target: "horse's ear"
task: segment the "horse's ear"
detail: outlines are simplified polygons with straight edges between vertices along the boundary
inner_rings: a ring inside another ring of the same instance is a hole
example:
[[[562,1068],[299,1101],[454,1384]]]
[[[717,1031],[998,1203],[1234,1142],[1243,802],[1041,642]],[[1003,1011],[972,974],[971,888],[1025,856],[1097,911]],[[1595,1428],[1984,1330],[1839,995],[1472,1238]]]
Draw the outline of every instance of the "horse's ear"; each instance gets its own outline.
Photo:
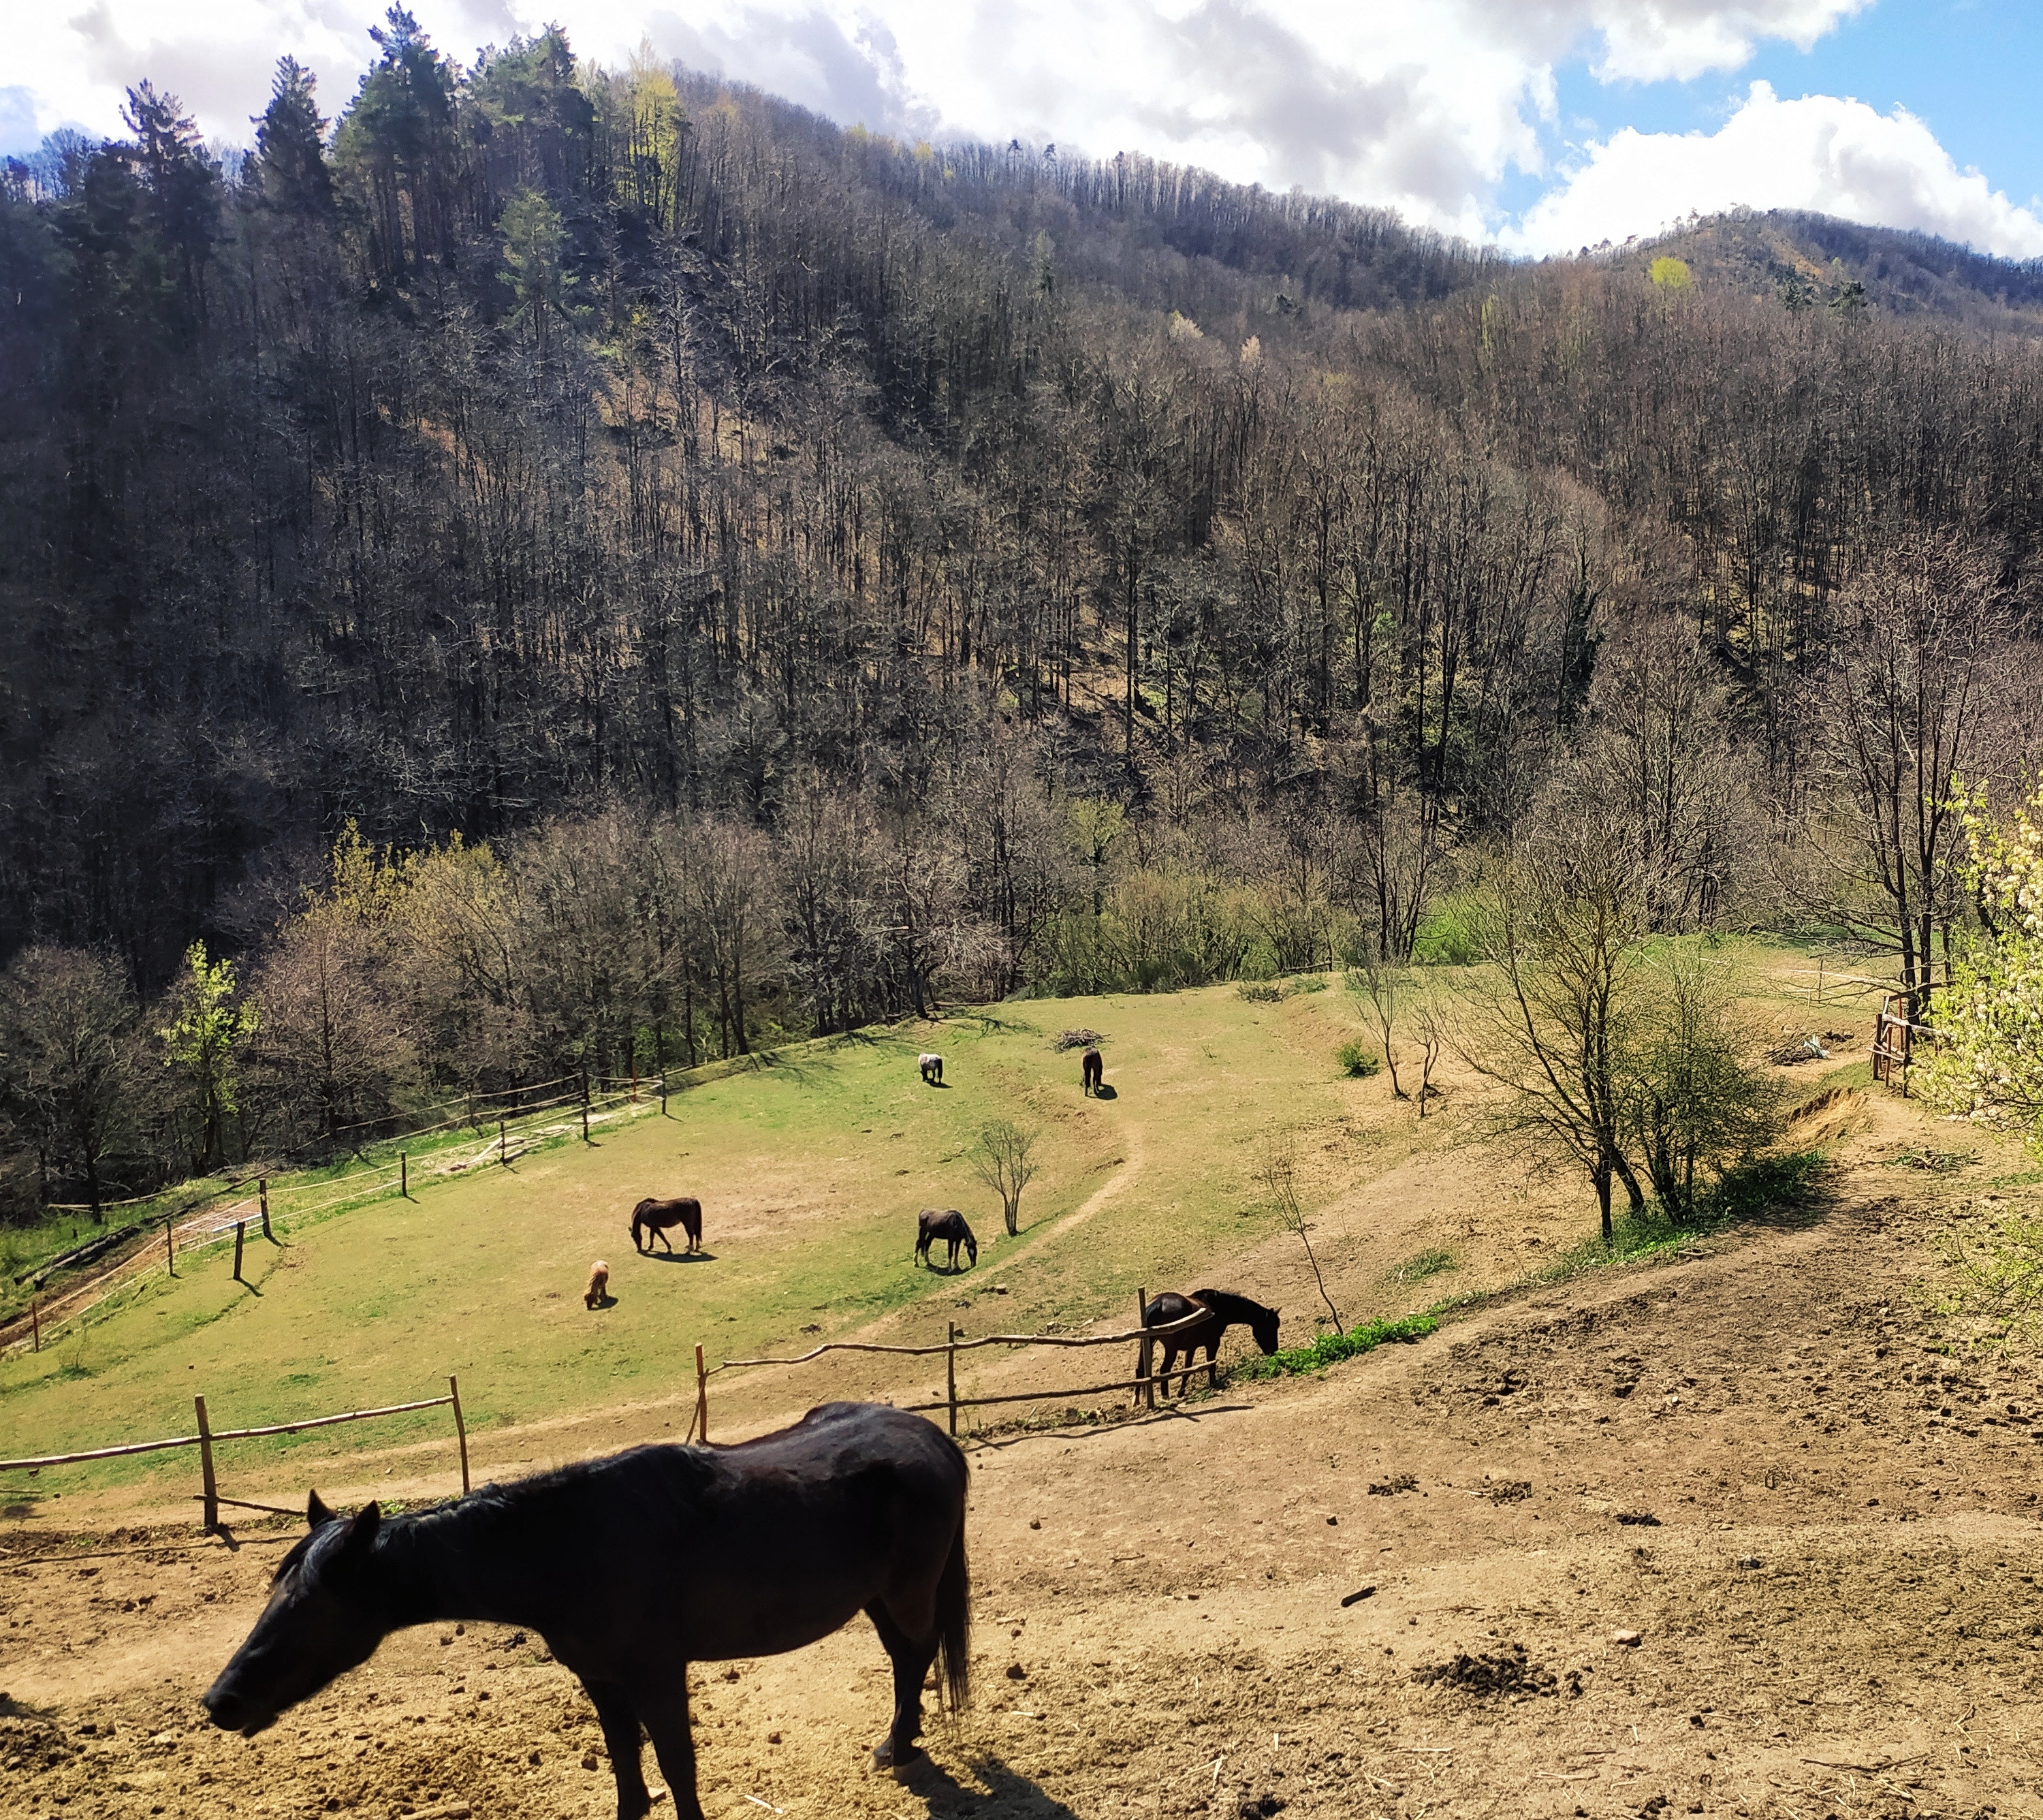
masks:
[[[335,1515],[324,1503],[314,1488],[309,1494],[307,1511],[308,1522],[310,1528],[316,1530],[335,1520]]]
[[[343,1544],[344,1549],[349,1553],[366,1552],[373,1543],[380,1527],[381,1514],[379,1503],[373,1501],[363,1507],[350,1522]]]

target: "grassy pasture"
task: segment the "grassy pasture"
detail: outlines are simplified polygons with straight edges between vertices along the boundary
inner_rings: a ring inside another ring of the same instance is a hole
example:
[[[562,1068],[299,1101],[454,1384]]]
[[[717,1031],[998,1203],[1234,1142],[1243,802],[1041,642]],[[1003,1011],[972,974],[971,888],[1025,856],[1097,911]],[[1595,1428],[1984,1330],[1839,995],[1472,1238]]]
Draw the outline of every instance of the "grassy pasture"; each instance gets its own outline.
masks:
[[[389,1198],[335,1214],[272,1245],[251,1242],[245,1287],[231,1281],[231,1246],[185,1260],[175,1281],[159,1277],[77,1338],[0,1362],[0,1454],[19,1457],[190,1431],[193,1392],[204,1392],[217,1428],[435,1396],[456,1372],[476,1426],[670,1396],[686,1388],[697,1339],[717,1358],[811,1345],[900,1309],[912,1330],[940,1324],[958,1291],[911,1261],[917,1209],[960,1207],[982,1241],[974,1287],[1006,1282],[1001,1327],[1079,1323],[1129,1307],[1135,1288],[1187,1281],[1214,1253],[1238,1248],[1266,1223],[1248,1179],[1251,1146],[1263,1127],[1336,1118],[1359,1084],[1340,1081],[1332,1054],[1355,1017],[1339,991],[1255,1004],[1220,988],[1186,994],[1018,1003],[927,1026],[812,1044],[675,1096],[668,1119],[650,1113],[499,1168],[487,1164],[451,1178],[414,1176],[412,1203]],[[983,1122],[1001,1115],[1041,1126],[1041,1172],[1024,1196],[1021,1238],[1004,1236],[997,1200],[973,1179],[965,1153]],[[680,1192],[704,1201],[708,1261],[634,1257],[625,1227],[637,1198]],[[172,1453],[44,1473],[36,1492],[196,1473],[190,1454]],[[1077,1055],[1051,1046],[1059,1030],[1086,1024],[1104,1031],[1110,1099],[1080,1096]],[[235,1478],[297,1446],[332,1447],[335,1437],[320,1434],[237,1446],[223,1473]],[[444,1411],[348,1431],[381,1444],[448,1430]],[[614,1307],[589,1314],[581,1294],[595,1257],[610,1261]],[[914,1058],[930,1046],[945,1054],[947,1086],[922,1087]]]

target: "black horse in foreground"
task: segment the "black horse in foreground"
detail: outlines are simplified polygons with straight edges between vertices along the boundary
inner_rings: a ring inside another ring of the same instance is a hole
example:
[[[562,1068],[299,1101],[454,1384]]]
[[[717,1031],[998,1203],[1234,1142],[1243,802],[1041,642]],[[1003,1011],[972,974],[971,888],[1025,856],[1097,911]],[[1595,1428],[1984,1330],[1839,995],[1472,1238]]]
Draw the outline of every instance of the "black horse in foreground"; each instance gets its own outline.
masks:
[[[640,1766],[642,1723],[673,1793],[677,1820],[702,1820],[688,1705],[688,1663],[787,1653],[826,1636],[864,1609],[892,1661],[895,1707],[891,1730],[873,1753],[877,1765],[899,1765],[917,1754],[923,1680],[938,1656],[953,1711],[967,1699],[969,1581],[964,1530],[968,1473],[957,1446],[926,1419],[888,1407],[834,1403],[811,1411],[795,1426],[730,1447],[647,1446],[478,1492],[425,1514],[382,1518],[375,1503],[343,1520],[310,1496],[311,1531],[279,1565],[267,1609],[202,1700],[215,1724],[251,1737],[371,1655],[386,1634],[408,1626],[458,1619],[514,1624],[537,1632],[558,1660],[580,1678],[597,1710],[616,1781],[619,1820],[642,1820],[653,1806]],[[592,1588],[623,1562],[633,1563],[633,1584],[615,1599],[595,1596]]]
[[[651,1250],[655,1239],[665,1245],[670,1254],[673,1250],[665,1230],[677,1223],[683,1227],[688,1241],[685,1251],[691,1254],[701,1248],[703,1217],[700,1200],[691,1196],[668,1200],[644,1198],[633,1210],[630,1230],[634,1250]],[[648,1234],[641,1246],[642,1231]]]
[[[1088,1046],[1081,1055],[1082,1092],[1084,1096],[1094,1096],[1103,1083],[1103,1062],[1098,1048]]]
[[[1194,1367],[1197,1351],[1203,1346],[1206,1352],[1210,1384],[1217,1387],[1217,1353],[1226,1328],[1236,1324],[1247,1324],[1265,1357],[1277,1351],[1279,1311],[1232,1292],[1202,1288],[1187,1296],[1167,1292],[1152,1298],[1142,1311],[1144,1327],[1164,1327],[1206,1311],[1209,1320],[1183,1329],[1162,1339],[1163,1360],[1157,1375],[1166,1378],[1181,1350],[1186,1357],[1188,1369]]]
[[[930,1249],[934,1241],[948,1241],[949,1249],[948,1268],[954,1273],[957,1268],[957,1257],[960,1245],[967,1250],[971,1266],[976,1266],[979,1253],[975,1234],[961,1215],[956,1208],[941,1213],[933,1209],[924,1209],[918,1216],[918,1235],[914,1255],[917,1261],[929,1266]]]

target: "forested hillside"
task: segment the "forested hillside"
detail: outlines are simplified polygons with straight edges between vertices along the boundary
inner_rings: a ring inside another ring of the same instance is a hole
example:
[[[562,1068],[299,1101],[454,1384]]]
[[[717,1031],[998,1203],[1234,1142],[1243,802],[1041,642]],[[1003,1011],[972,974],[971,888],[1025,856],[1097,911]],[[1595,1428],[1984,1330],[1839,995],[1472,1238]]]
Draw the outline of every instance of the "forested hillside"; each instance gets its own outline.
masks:
[[[1820,920],[1892,949],[1911,978],[1966,912],[1943,783],[2011,783],[2040,754],[2034,557],[2043,506],[2043,352],[2003,329],[2038,288],[2034,273],[1945,250],[1854,255],[1850,231],[1794,223],[1796,258],[1732,223],[1658,248],[1524,267],[1404,227],[1386,213],[1240,188],[1132,156],[1084,163],[1042,148],[898,145],[675,69],[592,69],[556,33],[456,65],[393,7],[376,65],[331,123],[311,75],[286,58],[250,151],[217,160],[167,95],[137,88],[122,141],[52,140],[0,195],[0,590],[10,624],[0,699],[0,931],[14,958],[6,1042],[14,1147],[67,1192],[321,1142],[457,1089],[700,1058],[969,996],[1261,976],[1453,941],[1441,904],[1511,839],[1590,809],[1648,877],[1655,927]]]

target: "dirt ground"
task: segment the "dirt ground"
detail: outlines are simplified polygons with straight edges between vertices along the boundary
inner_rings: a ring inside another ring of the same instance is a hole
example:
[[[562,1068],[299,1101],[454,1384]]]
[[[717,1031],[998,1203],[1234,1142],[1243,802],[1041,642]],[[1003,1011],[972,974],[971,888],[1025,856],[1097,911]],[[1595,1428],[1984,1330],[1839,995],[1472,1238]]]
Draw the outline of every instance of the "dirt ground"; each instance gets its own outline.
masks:
[[[887,1715],[885,1658],[863,1622],[798,1655],[696,1670],[703,1804],[712,1815],[1079,1817],[1425,1815],[2043,1817],[2043,1611],[2036,1598],[2043,1384],[2031,1365],[1938,1352],[1910,1292],[1934,1263],[1933,1236],[1956,1212],[2036,1190],[1992,1187],[1993,1158],[1934,1179],[1895,1164],[1934,1129],[1895,1101],[1871,1100],[1860,1110],[1822,1219],[1713,1238],[1666,1264],[1532,1290],[1313,1380],[1256,1384],[1121,1426],[1000,1438],[973,1447],[976,1700],[960,1723],[933,1722],[928,1763],[897,1781],[867,1767]],[[614,1796],[592,1710],[536,1638],[481,1626],[415,1630],[253,1742],[213,1731],[194,1699],[253,1620],[287,1531],[245,1530],[228,1548],[111,1503],[6,1525],[0,1574],[0,1811],[26,1820],[140,1815],[607,1816]],[[672,1405],[624,1411],[530,1443],[535,1458],[660,1435]],[[630,1564],[602,1564],[614,1596],[630,1597]]]

